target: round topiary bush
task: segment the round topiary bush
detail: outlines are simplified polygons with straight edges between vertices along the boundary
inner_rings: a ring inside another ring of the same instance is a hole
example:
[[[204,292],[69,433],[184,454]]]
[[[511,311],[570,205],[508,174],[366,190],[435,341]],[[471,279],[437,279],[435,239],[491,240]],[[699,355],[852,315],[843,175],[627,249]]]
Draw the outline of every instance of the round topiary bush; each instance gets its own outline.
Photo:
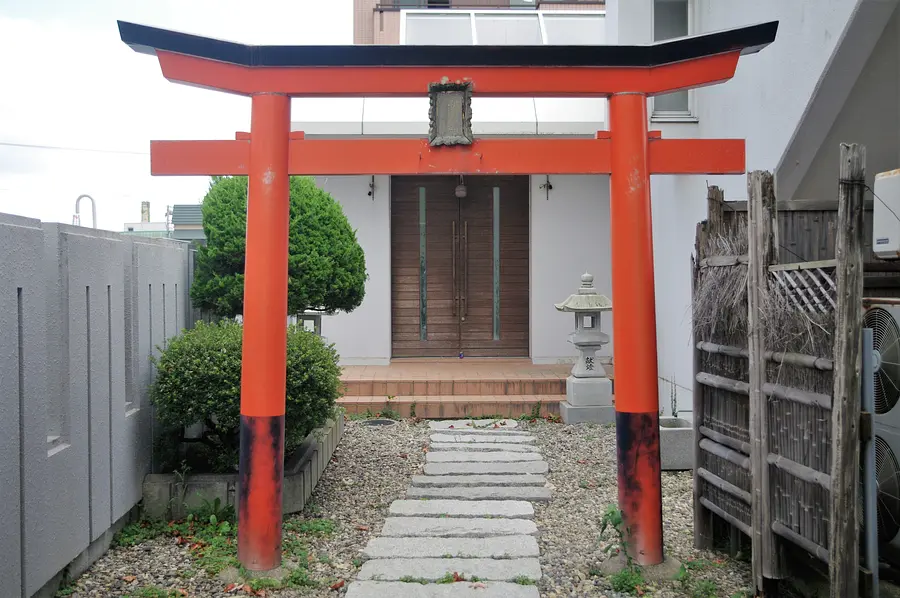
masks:
[[[172,468],[189,453],[192,470],[207,469],[214,472],[234,471],[237,467],[239,450],[242,326],[234,321],[222,321],[210,324],[197,323],[196,327],[168,341],[168,345],[154,361],[158,371],[150,393],[151,401],[156,409],[156,417],[166,430],[160,452],[164,454],[164,467]],[[287,345],[285,440],[285,454],[290,455],[313,429],[322,426],[333,413],[336,401],[340,394],[340,370],[336,351],[315,334],[292,325],[288,330]],[[185,429],[202,422],[205,430],[200,438],[184,438]],[[194,445],[193,450],[186,450],[186,445]]]

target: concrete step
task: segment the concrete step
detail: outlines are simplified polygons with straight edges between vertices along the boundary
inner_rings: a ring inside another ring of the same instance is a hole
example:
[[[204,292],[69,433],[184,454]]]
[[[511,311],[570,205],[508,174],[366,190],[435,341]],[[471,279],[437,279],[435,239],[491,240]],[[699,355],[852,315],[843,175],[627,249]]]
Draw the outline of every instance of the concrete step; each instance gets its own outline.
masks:
[[[492,443],[452,442],[447,443],[439,442],[432,442],[430,445],[430,450],[435,451],[474,451],[478,452],[489,451],[524,452],[535,452],[539,449],[533,445],[523,444],[511,444],[499,442]],[[501,437],[496,440],[503,440]]]
[[[471,396],[459,395],[441,395],[427,396],[421,395],[397,396],[388,402],[386,395],[346,395],[338,399],[338,404],[346,409],[348,414],[363,415],[370,413],[374,415],[380,413],[388,407],[403,417],[416,417],[424,419],[433,419],[499,416],[513,418],[530,415],[538,405],[542,417],[559,414],[559,403],[565,399],[564,386],[562,394],[486,395]]]
[[[537,535],[537,528],[533,520],[501,518],[461,518],[411,517],[388,517],[379,536],[386,537],[480,537],[518,535]]]
[[[461,451],[431,451],[426,454],[426,463],[471,462],[484,462],[488,463],[499,462],[532,461],[540,461],[544,458],[538,453],[534,452],[513,452],[495,451],[483,452]]]
[[[470,486],[460,487],[412,487],[407,490],[407,498],[414,498],[473,500],[513,500],[548,501],[552,498],[550,489],[545,487],[521,486],[500,486],[496,487]]]
[[[529,535],[513,535],[509,536],[478,538],[407,537],[398,538],[382,537],[371,538],[361,552],[366,559],[381,558],[491,558],[501,559],[508,558],[539,557],[539,549],[536,539]]]
[[[473,474],[477,475],[510,474],[546,474],[550,470],[546,461],[532,461],[528,462],[514,461],[512,462],[462,462],[426,463],[424,467],[425,475],[441,476],[446,475],[466,475]]]
[[[539,598],[539,593],[536,586],[505,582],[461,582],[450,584],[428,584],[379,581],[356,581],[349,585],[346,598]]]
[[[472,428],[473,429],[483,429],[492,430],[496,429],[505,430],[510,430],[518,427],[518,423],[516,420],[508,419],[472,419],[452,420],[430,421],[428,423],[429,428],[433,430],[460,429]]]
[[[516,579],[540,580],[542,576],[540,564],[537,558],[505,559],[412,558],[408,559],[380,559],[365,561],[358,575],[358,580],[396,581],[412,577],[419,581],[433,582],[442,579],[449,573],[455,573],[466,579],[476,578],[482,581],[510,581]]]
[[[540,475],[524,474],[522,475],[478,475],[414,476],[410,485],[421,487],[467,486],[546,486],[546,478]]]
[[[389,515],[394,516],[440,517],[470,517],[518,518],[532,519],[534,515],[534,506],[528,501],[507,500],[503,501],[497,500],[474,501],[462,500],[396,500],[389,506]]]

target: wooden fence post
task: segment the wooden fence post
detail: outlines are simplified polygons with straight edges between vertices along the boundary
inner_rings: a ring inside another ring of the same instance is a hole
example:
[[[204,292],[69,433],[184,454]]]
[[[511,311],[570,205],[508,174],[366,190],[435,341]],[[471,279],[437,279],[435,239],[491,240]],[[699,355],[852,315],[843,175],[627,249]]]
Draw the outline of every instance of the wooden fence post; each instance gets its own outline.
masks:
[[[836,248],[837,307],[835,317],[834,354],[834,391],[832,413],[832,443],[831,504],[829,522],[829,557],[830,597],[835,598],[854,598],[858,596],[859,565],[859,527],[857,509],[859,463],[860,373],[861,366],[860,343],[862,324],[863,264],[863,203],[865,187],[865,147],[857,144],[841,144],[838,217]]]
[[[702,274],[700,264],[706,256],[707,239],[714,232],[722,232],[724,213],[724,192],[716,186],[710,186],[708,190],[708,212],[706,221],[697,224],[695,240],[695,261],[692,259],[692,298],[696,297],[698,285]],[[692,408],[694,441],[694,469],[701,467],[702,452],[700,448],[701,435],[699,428],[703,424],[704,402],[704,387],[697,380],[697,375],[701,370],[701,353],[696,344],[704,339],[694,338],[693,339],[693,404]],[[695,473],[693,477],[694,507],[694,546],[698,549],[711,549],[713,545],[713,520],[711,514],[701,503],[701,478]],[[696,312],[692,315],[696,319]]]
[[[754,171],[748,175],[748,240],[749,244],[748,303],[749,399],[749,429],[751,437],[751,471],[753,486],[751,510],[752,516],[752,562],[755,585],[760,590],[764,590],[764,579],[777,579],[782,577],[782,565],[777,540],[772,529],[773,516],[769,478],[769,467],[767,459],[769,452],[768,400],[762,389],[766,381],[766,370],[764,330],[761,318],[768,289],[768,268],[777,261],[776,240],[776,202],[773,176],[770,172]]]

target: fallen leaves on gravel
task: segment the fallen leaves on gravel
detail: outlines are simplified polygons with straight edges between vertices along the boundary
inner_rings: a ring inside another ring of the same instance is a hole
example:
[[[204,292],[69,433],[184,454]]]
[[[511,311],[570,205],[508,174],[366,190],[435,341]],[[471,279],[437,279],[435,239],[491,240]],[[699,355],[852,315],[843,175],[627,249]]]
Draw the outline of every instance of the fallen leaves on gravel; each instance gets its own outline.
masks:
[[[329,587],[331,588],[329,589],[336,591],[340,589],[345,586],[345,582],[344,580],[340,580]]]

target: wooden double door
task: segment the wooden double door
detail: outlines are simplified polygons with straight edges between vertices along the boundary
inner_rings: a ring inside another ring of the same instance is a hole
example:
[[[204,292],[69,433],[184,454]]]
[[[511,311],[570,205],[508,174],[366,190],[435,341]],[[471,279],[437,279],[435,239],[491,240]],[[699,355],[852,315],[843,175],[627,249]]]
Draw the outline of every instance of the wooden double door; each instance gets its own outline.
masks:
[[[529,351],[529,177],[464,177],[465,197],[457,197],[458,176],[421,176],[392,178],[391,232],[392,280],[392,350],[395,357],[527,357]]]

